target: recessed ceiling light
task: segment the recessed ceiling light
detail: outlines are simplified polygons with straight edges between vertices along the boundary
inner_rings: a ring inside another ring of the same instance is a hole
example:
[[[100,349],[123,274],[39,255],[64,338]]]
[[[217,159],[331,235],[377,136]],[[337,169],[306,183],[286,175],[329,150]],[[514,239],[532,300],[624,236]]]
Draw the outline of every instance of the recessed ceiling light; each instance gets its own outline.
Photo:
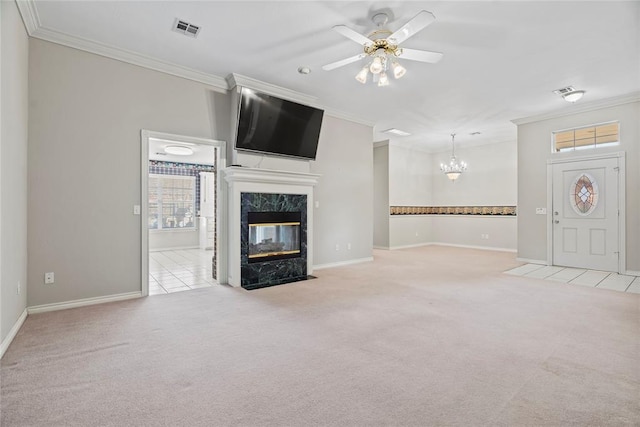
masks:
[[[172,145],[164,147],[164,150],[166,153],[176,155],[188,156],[193,154],[193,150],[189,147],[183,146],[179,146]]]
[[[305,66],[302,66],[298,68],[298,73],[305,75],[309,74],[311,73],[311,69],[309,67]]]
[[[395,128],[392,128],[382,131],[382,133],[387,133],[396,135],[401,136],[407,136],[412,135],[409,133]]]
[[[579,90],[562,95],[565,100],[569,102],[573,103],[581,99],[586,91]]]

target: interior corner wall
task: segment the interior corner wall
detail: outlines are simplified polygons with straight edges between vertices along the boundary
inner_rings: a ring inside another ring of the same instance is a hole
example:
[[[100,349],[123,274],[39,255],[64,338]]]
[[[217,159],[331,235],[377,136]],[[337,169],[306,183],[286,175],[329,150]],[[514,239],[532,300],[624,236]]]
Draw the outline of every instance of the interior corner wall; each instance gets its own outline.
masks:
[[[146,220],[133,214],[133,206],[141,204],[140,129],[227,141],[229,134],[230,96],[206,85],[38,39],[31,39],[29,49],[28,246],[28,306],[34,306],[141,291],[141,226],[146,226]],[[45,272],[55,272],[55,284],[45,286],[42,279]]]
[[[373,208],[374,220],[373,243],[374,247],[379,248],[389,248],[389,156],[389,149],[388,140],[380,145],[374,146],[373,155],[374,168],[373,187]]]
[[[432,201],[432,176],[431,153],[401,146],[398,142],[391,141],[389,145],[389,202],[391,206],[429,206]],[[393,249],[429,244],[432,240],[431,216],[426,215],[410,216],[389,216],[389,247]]]
[[[450,157],[450,152],[433,153],[432,158],[432,201],[435,206],[515,206],[517,202],[517,141],[507,141],[456,149],[457,158],[468,163],[468,170],[459,177],[455,182],[451,182],[440,170],[439,165]],[[509,216],[433,215],[432,219],[433,241],[437,243],[515,251],[517,247],[517,216]]]
[[[321,175],[314,191],[314,199],[317,204],[313,211],[314,231],[314,239],[313,264],[317,266],[336,264],[366,259],[372,257],[373,237],[373,149],[373,131],[372,127],[325,114],[320,134],[316,160],[310,162],[310,173]]]
[[[28,59],[29,39],[16,5],[14,1],[1,1],[0,6],[1,23],[0,48],[1,79],[0,134],[0,231],[1,235],[0,260],[0,279],[1,322],[0,341],[4,341],[27,306],[27,151],[28,129]],[[20,294],[17,293],[18,283],[20,283]]]
[[[517,194],[517,146],[515,140],[461,149],[457,150],[458,157],[469,164],[469,170],[453,184],[441,173],[439,165],[450,157],[449,152],[429,153],[403,147],[397,144],[389,143],[389,204],[399,206],[516,206]],[[395,215],[389,217],[389,248],[399,248],[434,243],[515,251],[517,246],[517,216],[425,215]]]
[[[518,132],[518,258],[547,261],[547,215],[535,215],[535,207],[547,207],[547,160],[554,158],[579,158],[583,156],[624,151],[626,155],[626,256],[627,271],[640,271],[640,200],[640,193],[637,189],[640,177],[640,101],[628,103],[519,125]],[[591,125],[611,121],[620,121],[620,145],[580,152],[552,153],[551,140],[554,131]]]

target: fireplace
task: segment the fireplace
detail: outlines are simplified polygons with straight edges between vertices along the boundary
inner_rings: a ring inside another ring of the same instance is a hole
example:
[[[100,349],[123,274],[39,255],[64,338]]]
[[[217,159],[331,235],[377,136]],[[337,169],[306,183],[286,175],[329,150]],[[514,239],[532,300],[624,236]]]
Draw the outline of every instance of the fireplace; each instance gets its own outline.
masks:
[[[307,266],[307,228],[308,202],[306,194],[264,193],[242,192],[240,196],[241,231],[240,260],[241,286],[246,289],[254,289],[308,279]]]
[[[248,263],[271,261],[293,258],[297,258],[301,256],[301,212],[248,212]]]
[[[227,204],[228,208],[228,250],[223,256],[228,256],[227,271],[221,271],[221,277],[227,277],[227,284],[248,289],[254,289],[304,280],[308,279],[313,272],[313,188],[317,183],[320,176],[315,174],[231,166],[223,170],[224,179],[229,185]],[[271,215],[282,213],[286,216],[274,219]],[[276,228],[267,229],[280,225],[280,236],[276,235]],[[259,218],[263,213],[268,216]],[[295,230],[299,233],[296,239]],[[286,243],[281,250],[282,243]]]

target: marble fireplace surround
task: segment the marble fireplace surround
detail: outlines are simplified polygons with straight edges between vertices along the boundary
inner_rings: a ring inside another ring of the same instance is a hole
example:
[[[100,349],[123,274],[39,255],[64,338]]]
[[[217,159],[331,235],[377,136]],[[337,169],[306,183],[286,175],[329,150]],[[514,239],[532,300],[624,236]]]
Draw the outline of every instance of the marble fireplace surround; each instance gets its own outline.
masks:
[[[241,258],[241,217],[242,213],[241,200],[242,193],[262,193],[296,195],[306,195],[307,229],[307,274],[313,274],[313,189],[320,176],[315,174],[231,166],[224,170],[224,178],[228,185],[228,284],[235,287],[242,287]]]

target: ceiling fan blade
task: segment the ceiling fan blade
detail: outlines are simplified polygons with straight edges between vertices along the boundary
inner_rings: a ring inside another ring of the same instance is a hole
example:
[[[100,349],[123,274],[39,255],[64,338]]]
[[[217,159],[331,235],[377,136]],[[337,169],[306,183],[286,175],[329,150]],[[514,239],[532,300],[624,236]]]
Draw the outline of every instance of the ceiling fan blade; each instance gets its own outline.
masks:
[[[426,51],[422,50],[410,49],[403,48],[401,53],[398,58],[431,63],[435,63],[439,62],[442,58],[443,54],[439,52]]]
[[[387,40],[396,45],[401,43],[423,29],[435,20],[435,16],[430,12],[423,10],[410,20],[403,26],[388,37]]]
[[[344,25],[337,25],[333,27],[335,31],[348,38],[363,46],[367,45],[372,44],[372,40],[361,34]]]
[[[366,56],[365,52],[339,61],[338,61],[322,66],[322,70],[329,71],[357,61],[365,57]]]

